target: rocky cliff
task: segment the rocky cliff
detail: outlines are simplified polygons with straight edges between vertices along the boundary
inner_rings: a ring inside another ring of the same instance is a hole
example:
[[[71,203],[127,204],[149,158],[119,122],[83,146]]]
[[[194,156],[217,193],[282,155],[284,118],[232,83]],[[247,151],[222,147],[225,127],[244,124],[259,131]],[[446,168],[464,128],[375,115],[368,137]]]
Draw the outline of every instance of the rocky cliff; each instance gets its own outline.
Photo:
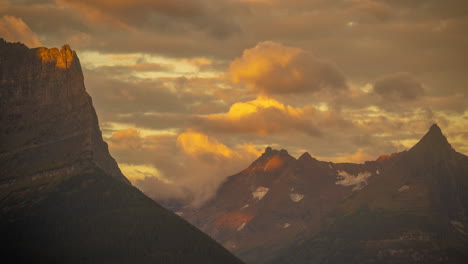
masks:
[[[90,96],[86,93],[78,56],[66,45],[61,50],[44,48],[30,49],[19,43],[10,43],[0,40],[0,235],[0,254],[4,263],[160,263],[174,264],[193,263],[213,264],[217,263],[238,264],[242,263],[219,244],[173,213],[165,209],[131,185],[120,171],[115,161],[110,155],[101,134]]]
[[[8,185],[20,181],[25,181],[49,175],[75,175],[91,169],[95,166],[109,174],[125,182],[129,183],[120,171],[115,161],[109,154],[107,145],[103,140],[98,126],[98,122],[91,98],[86,92],[79,60],[75,52],[67,45],[63,46],[60,50],[56,48],[49,49],[44,47],[31,49],[20,43],[9,43],[0,38],[0,185]]]

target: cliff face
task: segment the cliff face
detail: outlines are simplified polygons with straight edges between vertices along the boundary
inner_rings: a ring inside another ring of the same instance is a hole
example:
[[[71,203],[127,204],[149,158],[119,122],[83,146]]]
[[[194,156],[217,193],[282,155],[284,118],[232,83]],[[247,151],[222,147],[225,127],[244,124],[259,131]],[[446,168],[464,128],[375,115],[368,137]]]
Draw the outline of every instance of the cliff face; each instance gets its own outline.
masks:
[[[20,43],[8,43],[0,39],[0,246],[0,253],[6,263],[162,263],[172,264],[193,263],[213,264],[217,263],[234,264],[242,263],[219,244],[173,213],[165,209],[133,187],[121,173],[115,161],[110,155],[100,132],[90,96],[86,93],[78,56],[66,45],[61,50],[44,48],[30,49]]]
[[[31,49],[20,43],[9,43],[0,38],[0,185],[9,185],[15,182],[50,175],[74,175],[92,170],[96,166],[108,174],[128,183],[127,179],[123,176],[115,161],[109,154],[107,145],[103,140],[98,126],[98,122],[91,98],[85,90],[80,62],[74,51],[67,45],[63,46],[60,50],[56,48],[48,49],[43,47]]]

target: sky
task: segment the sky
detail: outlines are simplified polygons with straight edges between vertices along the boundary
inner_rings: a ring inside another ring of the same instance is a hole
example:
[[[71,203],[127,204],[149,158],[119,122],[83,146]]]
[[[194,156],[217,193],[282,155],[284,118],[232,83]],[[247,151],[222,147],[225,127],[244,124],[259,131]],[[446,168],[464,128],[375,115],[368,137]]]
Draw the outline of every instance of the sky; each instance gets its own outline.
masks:
[[[20,41],[31,47],[60,47],[67,43],[77,52],[82,65],[87,91],[92,96],[103,134],[111,153],[132,183],[154,199],[176,201],[196,206],[211,198],[221,183],[229,176],[245,168],[259,156],[267,146],[286,150],[296,158],[306,151],[317,159],[338,162],[361,162],[408,149],[422,137],[433,123],[437,123],[457,151],[468,155],[468,2],[463,0],[133,0],[4,0],[0,2],[0,36],[10,41]]]

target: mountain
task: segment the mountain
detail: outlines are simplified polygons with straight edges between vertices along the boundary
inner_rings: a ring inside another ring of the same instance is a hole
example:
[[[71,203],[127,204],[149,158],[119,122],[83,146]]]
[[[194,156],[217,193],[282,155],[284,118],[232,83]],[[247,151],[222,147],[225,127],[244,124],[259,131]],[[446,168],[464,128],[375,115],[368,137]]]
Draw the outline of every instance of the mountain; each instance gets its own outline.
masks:
[[[57,49],[38,48],[30,49],[20,43],[9,43],[0,38],[0,234],[2,260],[8,263],[237,263],[243,263],[213,240],[173,213],[160,206],[131,185],[121,172],[102,138],[90,96],[86,93],[80,64],[76,53],[67,46]]]
[[[425,136],[410,150],[380,157],[375,161],[369,161],[362,164],[322,162],[305,153],[297,160],[284,150],[277,151],[267,147],[264,153],[245,170],[228,178],[218,191],[214,198],[197,210],[183,212],[184,217],[217,240],[247,263],[411,263],[468,263],[468,158],[453,149],[437,125],[433,125]]]

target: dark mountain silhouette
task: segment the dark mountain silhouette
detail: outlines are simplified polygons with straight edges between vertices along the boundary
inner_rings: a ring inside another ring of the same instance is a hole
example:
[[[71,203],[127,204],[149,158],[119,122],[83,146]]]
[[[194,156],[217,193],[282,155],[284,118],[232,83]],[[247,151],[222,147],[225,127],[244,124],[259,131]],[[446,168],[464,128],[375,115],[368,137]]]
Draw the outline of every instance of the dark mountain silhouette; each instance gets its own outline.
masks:
[[[243,171],[228,178],[213,199],[197,210],[184,212],[185,218],[209,234],[242,259],[248,263],[434,263],[468,263],[468,158],[453,149],[437,125],[433,125],[425,136],[410,150],[386,156],[361,164],[323,162],[315,159],[305,152],[297,161],[284,150],[279,151],[267,148],[264,154]]]
[[[220,245],[178,216],[163,208],[132,186],[122,174],[103,141],[91,99],[85,90],[80,64],[75,52],[65,45],[61,50],[44,48],[30,49],[19,43],[8,43],[0,38],[0,248],[3,263],[242,263]]]

